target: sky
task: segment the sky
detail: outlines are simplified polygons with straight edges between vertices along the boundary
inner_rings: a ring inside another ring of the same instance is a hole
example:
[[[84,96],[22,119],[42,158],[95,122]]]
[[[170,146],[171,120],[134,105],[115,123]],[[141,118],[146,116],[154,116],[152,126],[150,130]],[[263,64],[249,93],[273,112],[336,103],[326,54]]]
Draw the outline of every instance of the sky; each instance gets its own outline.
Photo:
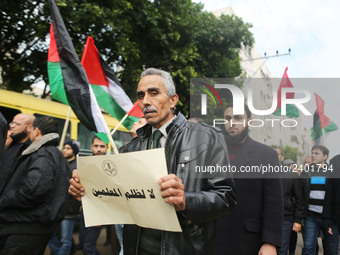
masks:
[[[312,78],[316,77],[321,78],[340,78],[339,63],[340,53],[339,47],[340,39],[339,27],[340,21],[340,1],[332,0],[319,1],[313,0],[284,0],[273,1],[265,0],[194,0],[194,2],[200,2],[204,4],[204,10],[209,11],[213,11],[231,6],[236,15],[242,18],[244,21],[252,24],[251,32],[255,35],[256,50],[262,57],[265,51],[269,55],[276,55],[277,49],[280,54],[288,53],[290,47],[292,55],[288,56],[277,57],[269,59],[266,63],[268,65],[273,77],[279,78],[282,77],[285,67],[288,66],[288,73],[290,77]]]
[[[194,0],[194,2],[200,2],[204,4],[204,11],[214,11],[231,6],[235,15],[241,17],[244,22],[252,23],[253,27],[249,30],[254,34],[256,52],[262,56],[266,51],[267,56],[276,55],[276,50],[281,54],[289,53],[287,49],[291,49],[291,55],[276,57],[267,59],[266,64],[274,78],[281,78],[286,67],[288,67],[288,75],[290,79],[299,78],[327,78],[325,79],[314,79],[303,87],[311,92],[312,97],[307,106],[313,115],[316,108],[314,93],[318,94],[325,102],[325,114],[340,127],[340,116],[339,112],[340,106],[339,94],[340,90],[340,71],[339,67],[340,53],[340,35],[339,31],[340,17],[340,1],[332,0],[319,1],[313,0],[284,0],[271,1],[267,0]],[[340,130],[330,133],[327,139],[327,145],[330,149],[331,155],[340,154]],[[312,117],[304,123],[306,128],[312,128]],[[294,88],[300,86],[300,82],[293,83]]]

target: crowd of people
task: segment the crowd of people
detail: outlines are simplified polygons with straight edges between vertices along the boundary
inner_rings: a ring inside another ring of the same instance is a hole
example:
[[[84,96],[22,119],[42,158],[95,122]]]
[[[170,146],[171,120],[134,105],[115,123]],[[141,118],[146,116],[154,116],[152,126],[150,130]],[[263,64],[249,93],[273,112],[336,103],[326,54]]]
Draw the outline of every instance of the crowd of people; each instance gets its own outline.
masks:
[[[329,151],[325,146],[317,145],[312,148],[311,155],[307,156],[301,167],[291,159],[285,158],[280,148],[273,148],[253,140],[249,135],[249,125],[252,119],[248,106],[244,104],[244,114],[234,115],[232,103],[226,106],[224,112],[225,126],[221,129],[210,126],[197,118],[186,119],[181,113],[173,113],[179,98],[170,73],[150,67],[142,73],[137,89],[139,104],[144,115],[130,130],[132,140],[120,149],[120,153],[146,150],[163,147],[169,174],[158,180],[163,200],[175,207],[182,232],[163,231],[131,225],[105,226],[108,236],[116,238],[118,246],[112,248],[112,254],[166,254],[217,254],[244,255],[301,254],[296,249],[297,233],[301,232],[303,239],[302,254],[318,254],[318,237],[322,239],[324,254],[338,254],[340,211],[340,181],[332,175],[340,168],[340,154],[328,162]],[[85,227],[81,199],[85,192],[78,174],[76,157],[79,152],[79,145],[77,141],[67,139],[61,152],[57,148],[59,137],[55,120],[46,116],[38,117],[28,114],[17,114],[9,124],[9,131],[5,118],[0,114],[0,254],[43,254],[48,246],[52,254],[73,254],[76,249],[74,237],[75,227],[79,227],[79,247],[84,254],[100,254],[97,248],[97,240],[104,226]],[[250,175],[241,171],[243,166],[283,166],[291,170],[266,176]],[[195,166],[230,166],[234,167],[234,171],[204,175],[195,171]],[[98,156],[108,154],[108,144],[94,135],[91,146],[92,154]]]

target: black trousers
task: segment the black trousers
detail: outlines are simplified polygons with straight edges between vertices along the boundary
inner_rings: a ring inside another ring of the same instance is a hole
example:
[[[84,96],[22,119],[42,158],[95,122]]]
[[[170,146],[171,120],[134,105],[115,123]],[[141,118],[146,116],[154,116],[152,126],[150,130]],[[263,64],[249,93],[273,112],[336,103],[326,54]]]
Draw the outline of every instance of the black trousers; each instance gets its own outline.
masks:
[[[52,233],[49,234],[35,235],[16,234],[8,235],[5,243],[3,248],[1,252],[1,255],[43,255],[46,248],[47,244],[50,239],[52,235]]]

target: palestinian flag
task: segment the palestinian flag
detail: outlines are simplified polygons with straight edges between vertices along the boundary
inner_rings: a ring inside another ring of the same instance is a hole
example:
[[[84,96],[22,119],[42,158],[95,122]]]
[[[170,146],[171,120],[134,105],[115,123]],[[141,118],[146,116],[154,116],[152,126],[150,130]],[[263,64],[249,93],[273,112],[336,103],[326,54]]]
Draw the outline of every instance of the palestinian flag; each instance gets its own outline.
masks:
[[[134,107],[130,99],[126,94],[115,75],[108,65],[99,54],[99,53],[94,43],[94,39],[89,36],[87,39],[81,62],[86,72],[87,76],[98,102],[99,106],[111,115],[117,119],[120,120]],[[139,106],[132,111],[130,113],[124,121],[123,124],[129,131],[134,123],[143,116]]]
[[[86,73],[79,60],[70,37],[54,0],[50,0],[50,8],[52,19],[52,33],[50,46],[52,46],[49,51],[49,75],[50,85],[56,99],[62,102],[69,104],[81,123],[89,130],[97,133],[102,132],[108,134],[110,133],[109,129],[103,117],[91,87],[89,84]],[[63,87],[66,97],[63,95],[62,89]],[[55,88],[56,84],[60,87]],[[62,76],[59,75],[61,71]]]
[[[338,129],[337,125],[333,122],[325,115],[324,114],[324,102],[322,98],[318,95],[314,93],[316,100],[317,109],[314,114],[313,123],[313,127],[311,130],[311,134],[312,138],[315,143],[315,145],[320,145],[325,143],[322,129],[324,129],[324,133],[326,134],[332,131],[334,131]]]
[[[287,74],[288,67],[286,67],[277,93],[277,107],[273,115],[278,116],[282,116],[281,111],[281,88],[289,88],[289,87],[293,88],[293,86]],[[295,106],[288,104],[286,106],[286,116],[289,117],[299,117],[299,111]],[[294,97],[294,93],[287,93],[286,96],[287,99],[293,99]]]
[[[48,60],[47,65],[48,75],[51,93],[52,93],[52,97],[62,103],[69,105],[67,99],[66,94],[64,88],[64,83],[62,73],[59,56],[54,33],[53,26],[51,23],[50,30],[50,44],[48,52]]]

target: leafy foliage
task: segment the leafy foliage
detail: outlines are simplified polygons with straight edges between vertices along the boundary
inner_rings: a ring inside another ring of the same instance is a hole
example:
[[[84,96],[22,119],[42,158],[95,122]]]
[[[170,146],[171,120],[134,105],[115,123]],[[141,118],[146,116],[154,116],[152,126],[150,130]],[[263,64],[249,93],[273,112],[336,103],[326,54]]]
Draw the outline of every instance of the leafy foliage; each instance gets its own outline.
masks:
[[[295,162],[297,162],[298,150],[298,148],[291,147],[287,145],[288,146],[285,146],[282,150],[283,156],[284,154],[285,159],[291,159]]]
[[[282,146],[278,146],[272,145],[273,148],[280,148],[283,156],[284,156],[284,159],[290,159],[294,161],[295,162],[297,162],[298,152],[298,148],[296,148],[289,146],[288,145],[284,147]]]
[[[150,1],[146,0],[95,1],[87,0],[56,0],[60,11],[74,44],[76,50],[80,57],[87,37],[92,36],[95,40],[97,47],[106,60],[117,73],[123,86],[132,100],[136,99],[135,92],[141,71],[145,68],[152,67],[161,68],[170,72],[174,78],[180,98],[178,109],[187,114],[189,110],[190,86],[190,77],[235,77],[241,74],[238,51],[242,44],[252,46],[253,38],[249,30],[251,26],[235,16],[223,16],[219,19],[209,13],[202,11],[202,5],[193,3],[189,0],[175,0],[171,1],[161,0]],[[0,87],[19,92],[30,87],[32,83],[43,81],[47,84],[47,72],[46,67],[50,20],[48,1],[35,0],[15,1],[1,0],[0,32],[2,39],[0,43],[0,65],[2,72],[3,83]]]

